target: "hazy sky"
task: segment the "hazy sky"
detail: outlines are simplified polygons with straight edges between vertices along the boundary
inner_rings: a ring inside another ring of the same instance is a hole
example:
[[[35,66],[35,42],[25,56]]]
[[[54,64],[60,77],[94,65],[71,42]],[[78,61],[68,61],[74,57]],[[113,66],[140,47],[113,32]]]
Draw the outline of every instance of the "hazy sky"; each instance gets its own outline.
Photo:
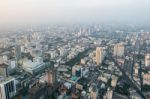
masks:
[[[111,22],[109,23],[115,22],[136,23],[143,23],[147,24],[150,23],[150,0],[0,0],[0,25],[11,25],[22,24],[20,25],[29,24],[41,24],[62,23],[69,23],[98,22]]]

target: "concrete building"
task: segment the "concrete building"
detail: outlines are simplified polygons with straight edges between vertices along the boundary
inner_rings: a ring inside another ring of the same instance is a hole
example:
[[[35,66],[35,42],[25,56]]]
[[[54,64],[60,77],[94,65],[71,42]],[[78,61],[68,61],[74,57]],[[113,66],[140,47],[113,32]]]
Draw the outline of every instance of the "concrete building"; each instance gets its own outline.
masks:
[[[130,93],[130,99],[142,99],[142,98],[135,90],[131,90]]]
[[[117,78],[115,75],[112,75],[111,79],[112,77],[111,86],[115,88],[118,80],[118,76]]]
[[[104,58],[105,52],[103,47],[97,47],[96,50],[96,64],[99,65],[101,64]]]
[[[16,60],[18,61],[21,57],[21,46],[20,45],[16,45],[15,48],[15,52]]]
[[[41,70],[44,68],[46,68],[45,65],[45,63],[41,62],[33,62],[30,60],[26,60],[28,61],[24,61],[22,67],[24,70],[32,74]]]
[[[106,93],[104,97],[102,98],[105,99],[112,99],[113,94],[113,90],[109,88],[108,88]]]
[[[46,73],[45,75],[44,73],[44,75],[40,77],[39,81],[40,83],[44,83],[45,84],[46,83],[49,87],[53,86],[56,81],[56,70],[52,69],[54,70],[50,70],[50,68]]]
[[[150,66],[150,54],[146,54],[145,57],[145,64],[146,68],[148,66]]]
[[[144,85],[145,84],[150,85],[150,74],[148,73],[146,73],[142,75]]]
[[[124,55],[124,45],[121,43],[119,43],[115,45],[114,48],[114,56],[119,57],[125,56]]]
[[[37,85],[32,87],[29,91],[28,94],[27,99],[48,99],[47,86],[46,84],[37,84]]]
[[[56,81],[56,70],[48,70],[47,75],[46,73],[46,77],[48,85],[49,86],[53,86]]]
[[[8,76],[8,65],[4,64],[0,64],[0,75],[5,78]]]
[[[93,85],[91,91],[90,92],[90,96],[91,98],[89,99],[97,99],[98,95],[98,89],[96,85]]]
[[[8,78],[4,78],[6,79],[1,81],[0,79],[0,99],[12,99],[12,98],[16,93],[16,88],[15,79],[11,77],[6,77]]]
[[[80,65],[76,65],[72,67],[72,75],[78,77],[82,76],[82,67]]]
[[[139,64],[137,62],[134,66],[134,73],[136,77],[138,77],[139,71]]]

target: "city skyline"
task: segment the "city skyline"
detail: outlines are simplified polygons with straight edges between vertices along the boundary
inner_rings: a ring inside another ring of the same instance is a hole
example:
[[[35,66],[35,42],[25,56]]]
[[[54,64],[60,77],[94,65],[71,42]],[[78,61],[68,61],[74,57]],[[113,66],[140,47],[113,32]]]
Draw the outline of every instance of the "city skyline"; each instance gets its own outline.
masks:
[[[149,11],[150,7],[150,0],[0,0],[0,99],[150,99],[150,22],[148,19],[150,15]]]

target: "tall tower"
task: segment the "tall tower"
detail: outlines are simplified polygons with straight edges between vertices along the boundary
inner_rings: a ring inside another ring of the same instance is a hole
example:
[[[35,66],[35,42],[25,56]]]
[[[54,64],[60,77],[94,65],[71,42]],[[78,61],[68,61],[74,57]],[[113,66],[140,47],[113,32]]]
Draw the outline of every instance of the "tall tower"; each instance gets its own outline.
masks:
[[[121,57],[124,55],[124,45],[121,43],[119,43],[115,45],[114,48],[114,56]]]
[[[97,47],[96,50],[96,64],[99,65],[102,63],[103,57],[103,49],[101,47]]]
[[[47,79],[48,86],[53,86],[56,81],[56,69],[54,68],[50,70],[51,69],[49,69],[46,75]]]
[[[11,99],[14,95],[15,97],[16,91],[16,89],[15,78],[11,78],[11,77],[3,81],[0,81],[0,99]]]
[[[150,54],[146,54],[145,57],[145,64],[146,68],[148,66],[150,66]]]
[[[142,63],[141,58],[140,56],[139,58],[139,70],[138,74],[139,72],[140,83],[141,91],[144,91],[142,90],[143,88],[143,83],[142,70]],[[141,55],[141,46],[139,49],[139,54],[138,52],[139,56]]]
[[[16,45],[15,48],[15,53],[17,62],[21,57],[21,46],[20,45]]]

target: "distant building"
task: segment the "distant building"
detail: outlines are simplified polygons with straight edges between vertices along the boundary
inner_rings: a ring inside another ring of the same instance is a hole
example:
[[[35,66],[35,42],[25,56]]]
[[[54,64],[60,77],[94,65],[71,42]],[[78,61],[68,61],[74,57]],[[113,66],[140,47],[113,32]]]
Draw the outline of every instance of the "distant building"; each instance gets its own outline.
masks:
[[[8,77],[4,80],[0,81],[0,99],[12,99],[12,98],[16,93],[16,88],[15,79],[10,77]]]
[[[91,98],[89,99],[97,99],[98,95],[98,89],[96,85],[93,85],[91,91],[90,92],[90,96]]]
[[[84,65],[86,64],[84,63],[86,63],[84,59],[83,60],[82,58],[80,63]]]
[[[5,78],[8,76],[8,65],[4,64],[0,64],[0,75]]]
[[[49,86],[53,86],[53,85],[56,81],[56,71],[55,70],[51,71],[53,70],[48,70],[47,74],[46,75],[47,82]]]
[[[150,54],[146,54],[145,57],[145,64],[146,68],[148,66],[150,66]]]
[[[130,73],[132,77],[134,72],[134,70],[133,72],[134,66],[133,58],[131,57],[126,56],[124,63],[124,71],[125,69],[127,73],[128,71],[129,75]]]
[[[36,84],[38,85],[34,86],[29,90],[27,99],[48,99],[47,86],[46,84]]]
[[[77,90],[75,86],[72,86],[71,93],[71,99],[79,99],[80,92]]]
[[[119,43],[115,45],[114,48],[114,56],[119,57],[123,57],[124,55],[124,45],[121,43]]]
[[[148,73],[144,74],[143,75],[143,80],[150,81],[150,74]]]
[[[105,52],[103,48],[104,47],[97,47],[96,50],[96,64],[99,65],[101,64],[104,58]]]
[[[43,62],[36,61],[32,62],[31,60],[26,60],[25,62],[24,60],[22,67],[25,71],[30,73],[33,74],[38,72],[44,69],[45,67],[46,69],[45,63]]]
[[[136,63],[134,66],[134,73],[136,77],[138,77],[139,71],[139,64]]]
[[[146,73],[142,75],[144,85],[145,84],[150,85],[150,73]]]
[[[20,45],[16,45],[15,48],[15,52],[16,60],[18,61],[21,57],[21,46]]]
[[[142,98],[135,90],[131,90],[130,93],[130,99],[142,99]]]
[[[113,94],[113,90],[109,88],[108,88],[106,93],[104,97],[102,98],[105,99],[112,99]]]
[[[72,67],[72,75],[78,77],[82,76],[82,70],[81,72],[82,68],[81,70],[82,67],[78,65],[76,65]]]
[[[118,77],[117,77],[113,75],[112,75],[111,79],[112,77],[111,86],[115,88],[118,80]]]

